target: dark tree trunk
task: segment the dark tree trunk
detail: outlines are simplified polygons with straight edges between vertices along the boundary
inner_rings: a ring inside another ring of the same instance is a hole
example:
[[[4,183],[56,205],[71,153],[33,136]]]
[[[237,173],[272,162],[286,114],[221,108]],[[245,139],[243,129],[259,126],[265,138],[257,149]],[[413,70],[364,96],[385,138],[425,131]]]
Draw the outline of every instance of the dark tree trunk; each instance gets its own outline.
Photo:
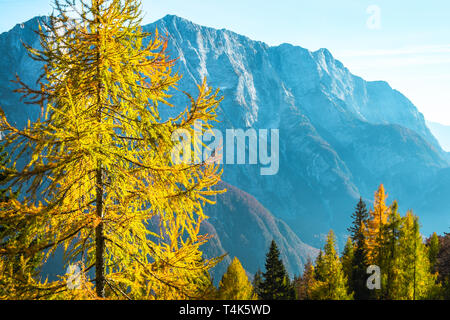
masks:
[[[95,263],[96,275],[95,279],[96,287],[96,292],[97,296],[102,298],[105,297],[105,266],[104,259],[105,249],[104,226],[102,221],[95,227],[96,251]],[[97,91],[98,121],[102,122],[102,109],[101,92],[102,88],[101,79],[100,61],[101,55],[99,31],[100,25],[100,6],[97,1],[93,1],[93,5],[95,5],[95,10],[94,14],[96,15],[97,41],[98,41],[96,54],[97,70]],[[98,161],[97,165],[96,180],[96,214],[100,220],[103,220],[104,211],[103,208],[103,174],[101,161]],[[102,138],[100,134],[98,138],[101,145],[102,141]]]
[[[96,242],[96,260],[95,264],[96,272],[96,292],[99,297],[105,297],[104,287],[105,289],[104,262],[105,240],[103,234],[103,224],[102,222],[98,224],[95,230]],[[97,176],[96,181],[97,185],[96,190],[97,195],[96,200],[97,204],[96,210],[97,215],[101,220],[103,217],[103,189],[102,172],[101,167],[97,170]]]

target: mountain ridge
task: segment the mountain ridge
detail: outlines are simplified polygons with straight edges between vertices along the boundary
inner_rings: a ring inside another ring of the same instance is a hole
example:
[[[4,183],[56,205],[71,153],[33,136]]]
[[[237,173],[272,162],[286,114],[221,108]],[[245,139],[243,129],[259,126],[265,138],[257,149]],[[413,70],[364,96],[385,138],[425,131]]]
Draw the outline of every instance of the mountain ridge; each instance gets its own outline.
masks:
[[[317,64],[323,67],[322,71],[329,72],[326,61],[331,61],[344,72],[348,73],[352,76],[354,81],[362,81],[368,85],[372,90],[372,87],[383,87],[387,90],[391,90],[395,94],[400,95],[405,101],[422,123],[422,128],[411,128],[420,133],[434,146],[438,146],[437,140],[433,136],[425,124],[425,121],[423,116],[412,103],[412,102],[399,91],[391,87],[388,82],[381,80],[371,81],[367,81],[358,76],[353,74],[343,63],[335,58],[327,48],[321,48],[315,51],[311,51],[303,47],[286,43],[274,46],[271,46],[262,41],[254,40],[244,35],[225,29],[216,29],[209,27],[199,25],[178,16],[169,14],[160,19],[155,22],[145,25],[144,29],[152,31],[154,27],[165,28],[169,30],[170,25],[176,26],[179,23],[185,24],[190,27],[186,29],[191,29],[195,31],[200,31],[208,33],[222,31],[226,34],[236,37],[238,39],[253,43],[269,50],[282,50],[287,47],[296,50],[304,51],[305,53],[315,57],[316,60],[323,59]],[[393,121],[386,121],[378,117],[378,122],[368,119],[369,115],[366,114],[363,119],[381,124],[384,123],[393,123]],[[396,123],[407,127],[409,127],[403,123]],[[174,32],[168,32],[173,35],[177,33]]]
[[[195,88],[188,83],[198,83],[205,74],[211,87],[220,88],[225,97],[220,109],[222,123],[218,128],[280,128],[280,163],[284,163],[277,177],[258,177],[257,168],[247,167],[226,167],[224,180],[255,196],[269,210],[289,223],[295,232],[317,246],[329,228],[335,228],[341,239],[345,238],[350,214],[360,195],[369,202],[379,184],[383,182],[392,196],[400,202],[400,209],[408,208],[418,195],[427,192],[419,187],[415,188],[410,186],[424,184],[449,165],[448,157],[426,125],[424,118],[411,101],[384,81],[366,81],[354,75],[325,48],[314,51],[288,44],[272,46],[229,31],[200,26],[173,16],[169,16],[143,27],[150,32],[155,28],[169,35],[169,53],[180,58],[179,71],[186,77],[180,87],[190,92]],[[296,188],[305,195],[300,198],[290,196]],[[429,220],[427,232],[437,225]],[[421,215],[432,218],[433,211]]]

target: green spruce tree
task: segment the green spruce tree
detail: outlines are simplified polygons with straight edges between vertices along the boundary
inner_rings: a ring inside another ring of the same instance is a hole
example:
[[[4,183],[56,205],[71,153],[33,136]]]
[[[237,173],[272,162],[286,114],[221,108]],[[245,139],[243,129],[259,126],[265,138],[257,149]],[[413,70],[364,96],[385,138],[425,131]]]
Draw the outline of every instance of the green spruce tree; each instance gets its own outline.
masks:
[[[430,263],[430,267],[432,272],[436,272],[437,259],[439,254],[440,248],[440,241],[438,236],[435,231],[430,238],[428,242],[428,254]]]
[[[325,281],[324,261],[324,254],[322,250],[320,250],[318,256],[316,257],[315,264],[315,268],[314,266],[315,271],[314,273],[316,281]]]
[[[263,275],[264,279],[261,285],[261,299],[266,300],[290,300],[295,298],[295,292],[280,256],[279,250],[274,240],[272,240],[271,245],[266,257],[266,264],[265,262],[266,271]]]
[[[371,294],[367,287],[366,282],[367,278],[368,256],[364,231],[366,227],[369,216],[365,202],[364,202],[360,196],[360,199],[356,206],[354,213],[352,215],[352,225],[348,230],[351,234],[351,238],[354,245],[353,260],[351,264],[352,266],[352,273],[348,280],[349,284],[350,290],[354,292],[354,300],[365,300],[369,299]]]
[[[261,285],[263,281],[263,275],[262,271],[258,268],[258,269],[254,276],[252,283],[254,290],[254,292],[258,298],[259,300],[261,296]]]
[[[360,230],[362,229],[364,225],[366,225],[369,218],[369,214],[367,210],[367,207],[365,203],[362,198],[361,196],[351,217],[352,221],[352,225],[347,229],[350,233],[352,241],[356,242],[361,236],[362,231]]]
[[[347,279],[349,284],[353,282],[353,271],[354,249],[354,245],[350,237],[348,237],[341,259],[344,274]],[[352,289],[350,285],[349,286],[349,292],[347,293],[351,294],[353,289]]]
[[[383,246],[382,252],[385,254],[379,257],[381,271],[383,269],[382,278],[382,286],[381,291],[378,295],[379,299],[391,300],[399,294],[397,292],[400,285],[399,283],[400,279],[399,275],[400,271],[398,264],[400,260],[399,240],[400,234],[400,230],[402,219],[398,211],[398,205],[397,201],[394,201],[390,208],[387,223],[382,226],[383,238],[382,236],[383,241],[381,245]]]

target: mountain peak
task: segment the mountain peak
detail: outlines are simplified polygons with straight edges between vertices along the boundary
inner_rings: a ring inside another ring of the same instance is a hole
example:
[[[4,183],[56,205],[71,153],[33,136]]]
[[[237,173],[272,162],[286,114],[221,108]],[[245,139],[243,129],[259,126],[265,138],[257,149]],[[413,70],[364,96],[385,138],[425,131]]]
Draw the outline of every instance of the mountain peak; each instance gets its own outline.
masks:
[[[0,34],[4,35],[10,33],[10,32],[15,33],[23,33],[23,31],[31,31],[29,30],[35,31],[40,22],[40,21],[45,20],[49,17],[46,16],[36,16],[24,22],[16,24],[13,28]]]
[[[322,54],[327,57],[328,57],[332,56],[331,52],[326,48],[321,48],[316,51],[314,52],[321,54]]]
[[[251,39],[244,35],[230,30],[225,28],[220,29],[199,24],[192,21],[173,14],[168,14],[160,19],[152,23],[145,25],[144,28],[149,29],[155,28],[157,26],[160,30],[163,26],[169,31],[174,32],[178,32],[182,30],[191,30],[202,32],[202,33],[217,34],[217,33],[226,35],[230,37],[250,42],[267,47],[269,47],[267,44],[261,41]]]
[[[163,21],[167,23],[169,22],[172,23],[178,23],[191,24],[195,24],[191,21],[176,15],[170,14],[168,14],[166,15],[157,21]]]

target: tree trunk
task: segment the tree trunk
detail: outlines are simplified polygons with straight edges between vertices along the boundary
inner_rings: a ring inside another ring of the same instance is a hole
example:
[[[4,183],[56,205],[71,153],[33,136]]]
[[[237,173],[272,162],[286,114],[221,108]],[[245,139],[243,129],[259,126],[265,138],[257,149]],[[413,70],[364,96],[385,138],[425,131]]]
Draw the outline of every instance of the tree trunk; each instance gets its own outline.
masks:
[[[101,221],[95,228],[96,250],[95,266],[96,272],[95,282],[96,284],[96,293],[98,297],[105,298],[105,274],[104,255],[105,251],[104,226],[103,222]],[[99,17],[100,13],[100,7],[98,1],[93,1],[93,5],[95,5],[95,10],[94,14],[96,15],[97,40],[98,42],[96,50],[97,74],[97,91],[98,121],[102,122],[101,87],[100,60],[100,42],[99,35],[100,21]],[[96,175],[96,214],[101,220],[103,219],[103,178],[102,165],[101,161],[98,161]],[[98,137],[100,144],[102,143],[102,138],[100,134]]]
[[[96,292],[99,297],[104,297],[105,293],[104,290],[105,286],[104,265],[104,260],[105,242],[103,234],[103,221],[97,225],[95,230],[96,238],[96,260],[95,264],[96,272]],[[97,216],[101,219],[103,218],[103,187],[101,163],[99,168],[97,170],[97,174],[96,181],[97,185],[96,190],[96,212]]]

